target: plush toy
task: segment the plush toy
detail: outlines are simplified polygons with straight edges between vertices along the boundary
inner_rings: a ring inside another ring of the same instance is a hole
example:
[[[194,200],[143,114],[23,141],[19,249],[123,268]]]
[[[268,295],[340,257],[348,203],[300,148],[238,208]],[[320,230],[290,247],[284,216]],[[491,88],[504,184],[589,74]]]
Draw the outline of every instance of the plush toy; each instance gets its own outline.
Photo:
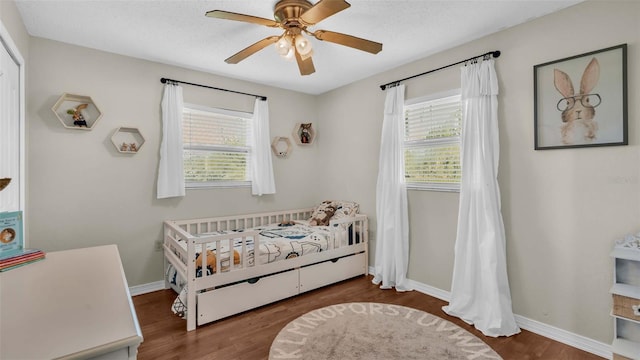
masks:
[[[295,222],[291,220],[285,220],[287,221],[283,221],[278,225],[281,226],[291,226],[295,225]]]
[[[301,143],[306,143],[304,144],[310,143],[311,137],[310,129],[312,125],[312,123],[302,123],[301,126],[300,135]]]
[[[330,220],[336,212],[336,206],[331,202],[325,201],[315,210],[310,220],[309,225],[314,226],[325,226],[329,225]]]
[[[211,250],[207,250],[206,257],[207,263],[207,267],[212,269],[213,272],[216,272],[216,253]],[[240,264],[240,256],[238,251],[234,250],[234,264]],[[196,258],[196,268],[202,268],[202,259],[200,253]],[[228,263],[228,260],[222,260],[221,263],[223,266],[223,270],[229,267],[223,264],[226,262]]]
[[[76,126],[83,127],[81,126],[87,127],[87,124],[85,119],[81,111],[82,110],[88,107],[88,104],[79,104],[75,109],[71,109],[67,110],[67,113],[71,115],[74,121],[74,126]]]

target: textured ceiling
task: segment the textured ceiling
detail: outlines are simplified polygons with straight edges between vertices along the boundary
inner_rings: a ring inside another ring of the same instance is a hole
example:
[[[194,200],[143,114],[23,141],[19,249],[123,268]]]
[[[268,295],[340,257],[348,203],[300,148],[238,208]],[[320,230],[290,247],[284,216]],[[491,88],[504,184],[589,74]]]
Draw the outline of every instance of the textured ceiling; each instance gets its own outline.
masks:
[[[271,45],[236,65],[226,64],[223,60],[266,36],[280,35],[281,30],[247,23],[204,17],[205,12],[217,9],[272,19],[275,1],[267,0],[15,0],[30,35],[134,57],[311,94],[319,94],[370,76],[581,2],[577,0],[542,1],[538,0],[488,1],[350,0],[351,7],[324,20],[312,28],[335,31],[383,43],[383,51],[375,55],[342,46],[313,39],[315,72],[308,76],[300,76],[296,63],[281,59]]]

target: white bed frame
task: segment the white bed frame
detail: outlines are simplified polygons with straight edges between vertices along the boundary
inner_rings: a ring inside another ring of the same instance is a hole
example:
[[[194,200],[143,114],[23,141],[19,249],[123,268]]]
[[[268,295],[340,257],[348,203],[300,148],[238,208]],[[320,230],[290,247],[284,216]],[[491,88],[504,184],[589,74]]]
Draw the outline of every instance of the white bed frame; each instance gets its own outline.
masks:
[[[240,229],[245,229],[288,221],[305,220],[310,218],[313,208],[203,219],[164,221],[164,240],[165,268],[170,262],[187,283],[187,330],[190,331],[201,325],[330,284],[368,273],[368,219],[366,215],[359,215],[330,222],[331,235],[329,250],[261,265],[257,253],[252,267],[245,261],[225,267],[221,266],[221,256],[216,256],[216,269],[223,269],[207,276],[196,277],[196,250],[209,243],[216,243],[217,250],[237,238],[243,239],[239,259],[248,259],[247,238],[255,239],[254,248],[259,248],[258,231],[248,231],[197,237],[193,235],[216,231]],[[177,242],[184,239],[188,245],[186,250]],[[352,246],[347,243],[349,234],[353,240]],[[202,264],[207,261],[205,251]],[[169,288],[167,279],[164,287]]]

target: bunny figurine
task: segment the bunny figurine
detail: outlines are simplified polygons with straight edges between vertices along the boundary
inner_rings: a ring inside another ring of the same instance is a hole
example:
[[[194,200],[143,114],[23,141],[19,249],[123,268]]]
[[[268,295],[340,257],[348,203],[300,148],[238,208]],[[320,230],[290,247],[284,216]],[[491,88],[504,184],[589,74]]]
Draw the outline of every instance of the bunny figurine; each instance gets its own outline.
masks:
[[[561,136],[563,144],[572,144],[576,141],[580,141],[577,136],[584,134],[584,141],[589,142],[595,140],[598,127],[598,123],[594,120],[595,114],[595,108],[600,104],[601,99],[599,94],[591,94],[599,79],[600,69],[598,60],[594,57],[586,67],[581,79],[579,93],[575,93],[574,87],[569,75],[559,69],[554,69],[554,84],[556,89],[562,94],[563,98],[558,102],[557,107],[561,114],[562,121],[561,132]],[[578,129],[582,129],[583,133],[577,134],[573,134]]]

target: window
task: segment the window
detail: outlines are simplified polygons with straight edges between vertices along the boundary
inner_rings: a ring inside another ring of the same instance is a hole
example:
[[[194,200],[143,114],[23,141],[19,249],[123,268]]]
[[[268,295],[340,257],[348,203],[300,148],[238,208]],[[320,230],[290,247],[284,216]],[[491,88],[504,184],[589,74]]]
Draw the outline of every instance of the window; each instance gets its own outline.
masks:
[[[414,100],[405,105],[405,131],[404,142],[405,176],[408,188],[447,191],[459,191],[461,175],[460,156],[460,141],[462,113],[460,93],[458,89],[457,91]]]
[[[183,161],[186,188],[226,186],[250,186],[250,158],[252,154],[252,114],[215,108],[209,108],[185,104],[183,112]]]

